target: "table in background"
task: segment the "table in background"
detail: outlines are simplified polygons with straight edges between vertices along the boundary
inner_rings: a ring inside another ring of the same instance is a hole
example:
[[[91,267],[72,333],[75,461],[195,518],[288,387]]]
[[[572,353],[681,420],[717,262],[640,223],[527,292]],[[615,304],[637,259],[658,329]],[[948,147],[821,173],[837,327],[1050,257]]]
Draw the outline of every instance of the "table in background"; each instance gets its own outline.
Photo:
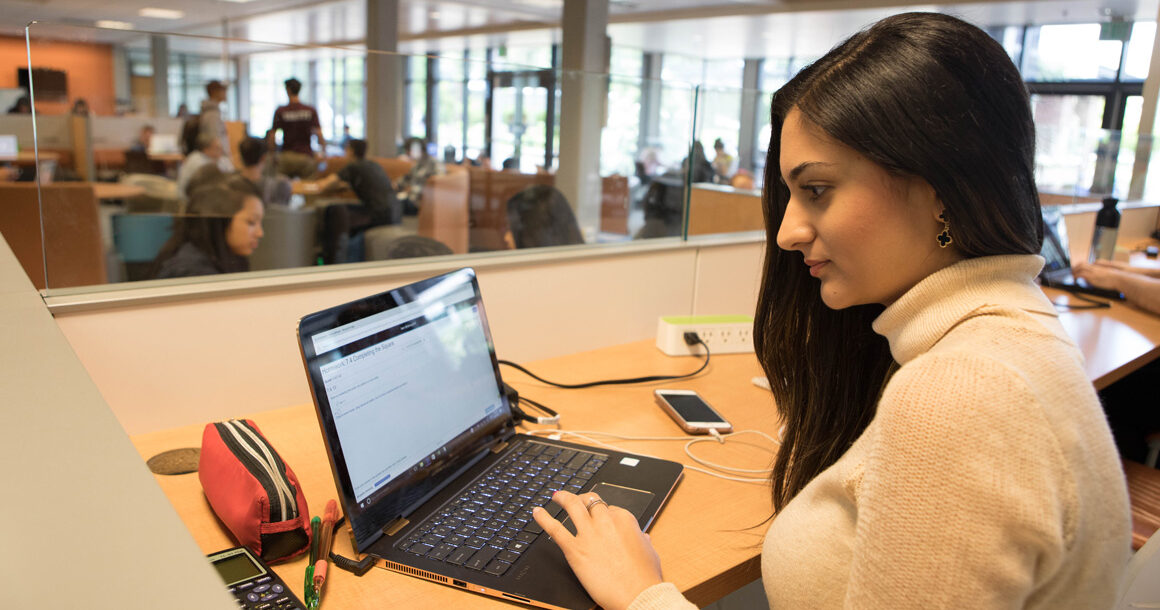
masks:
[[[1101,390],[1160,357],[1160,317],[1122,302],[1110,301],[1110,308],[1068,310],[1060,308],[1060,322],[1079,347],[1085,358],[1085,370],[1097,389]],[[1043,291],[1056,303],[1083,307],[1091,304],[1061,290],[1047,288]],[[1140,253],[1133,253],[1128,261],[1133,265],[1160,268],[1160,260],[1146,258]],[[1099,301],[1110,300],[1091,297]]]
[[[688,470],[650,531],[666,576],[699,605],[707,604],[760,577],[759,557],[768,517],[773,513],[768,485],[731,482]],[[775,436],[778,425],[770,393],[751,384],[751,378],[762,373],[753,354],[714,355],[707,371],[695,379],[656,384],[565,390],[545,386],[505,368],[505,379],[525,395],[560,411],[565,430],[596,430],[635,436],[681,436],[678,427],[656,406],[651,393],[657,386],[696,389],[734,424],[736,430],[758,429]],[[328,608],[511,608],[506,602],[376,568],[361,578],[334,568],[323,600]],[[258,413],[251,417],[298,475],[313,514],[321,515],[327,500],[338,497],[312,404]],[[544,378],[565,382],[654,374],[681,374],[696,369],[699,359],[667,357],[649,341],[610,347],[533,363],[529,367]],[[196,474],[156,477],[159,483],[204,553],[220,550],[234,545],[206,502]],[[697,455],[714,462],[742,468],[765,469],[772,461],[772,445],[755,434],[726,444],[702,443],[692,449]],[[202,425],[135,436],[133,441],[144,459],[173,448],[201,446]],[[622,449],[693,464],[684,452],[684,441],[609,441]],[[281,577],[300,594],[307,560],[300,558],[274,567]],[[336,538],[335,552],[353,558],[354,554],[345,527]]]
[[[104,182],[94,182],[93,185],[95,195],[98,200],[121,200],[143,195],[147,192],[143,186],[132,184]]]

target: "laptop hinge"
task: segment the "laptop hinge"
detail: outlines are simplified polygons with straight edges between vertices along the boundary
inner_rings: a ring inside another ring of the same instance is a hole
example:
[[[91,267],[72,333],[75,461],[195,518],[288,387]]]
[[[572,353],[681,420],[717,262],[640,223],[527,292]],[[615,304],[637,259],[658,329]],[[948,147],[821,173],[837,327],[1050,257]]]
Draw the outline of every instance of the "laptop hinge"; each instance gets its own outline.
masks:
[[[409,520],[403,517],[399,517],[386,525],[381,531],[388,536],[393,536],[409,524]]]
[[[490,449],[493,454],[497,454],[503,451],[507,447],[509,443],[506,441],[500,441]]]

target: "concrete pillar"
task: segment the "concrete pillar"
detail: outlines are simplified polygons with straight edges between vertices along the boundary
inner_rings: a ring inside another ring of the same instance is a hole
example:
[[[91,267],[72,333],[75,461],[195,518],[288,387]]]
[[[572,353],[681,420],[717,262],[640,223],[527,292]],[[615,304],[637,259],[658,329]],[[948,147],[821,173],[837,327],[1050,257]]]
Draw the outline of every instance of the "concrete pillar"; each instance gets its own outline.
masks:
[[[563,4],[563,25],[560,140],[559,166],[554,183],[571,203],[586,241],[592,240],[599,229],[601,201],[601,178],[599,174],[600,144],[607,100],[607,74],[609,47],[606,31],[608,20],[608,0],[569,0]]]
[[[113,66],[114,96],[113,105],[114,111],[126,109],[132,105],[132,94],[130,82],[131,77],[126,48],[122,45],[114,45],[113,50]]]
[[[760,78],[762,63],[762,59],[745,59],[743,73],[742,96],[740,116],[740,130],[738,136],[738,168],[747,170],[751,172],[755,171],[755,149],[758,120],[758,114],[761,110],[762,94],[760,90]],[[763,110],[768,112],[768,107]]]
[[[641,99],[640,124],[638,150],[642,151],[646,148],[659,145],[659,138],[660,111],[662,91],[661,83],[662,65],[662,53],[647,52],[643,54]]]
[[[170,116],[168,88],[168,69],[169,65],[168,40],[164,35],[150,35],[150,43],[151,63],[153,74],[153,115],[160,117]],[[191,109],[190,113],[196,113],[196,109]]]
[[[1155,122],[1160,94],[1160,31],[1154,39],[1148,75],[1143,86],[1141,116],[1138,132],[1139,137],[1128,195],[1129,201],[1143,198],[1150,157],[1154,148],[1153,144],[1155,136]],[[1159,13],[1156,19],[1160,19]]]
[[[402,99],[404,94],[402,62],[406,59],[398,54],[398,32],[399,0],[366,0],[366,42],[368,51],[366,67],[366,131],[369,155],[392,157],[397,154],[396,143],[398,139],[402,122]]]

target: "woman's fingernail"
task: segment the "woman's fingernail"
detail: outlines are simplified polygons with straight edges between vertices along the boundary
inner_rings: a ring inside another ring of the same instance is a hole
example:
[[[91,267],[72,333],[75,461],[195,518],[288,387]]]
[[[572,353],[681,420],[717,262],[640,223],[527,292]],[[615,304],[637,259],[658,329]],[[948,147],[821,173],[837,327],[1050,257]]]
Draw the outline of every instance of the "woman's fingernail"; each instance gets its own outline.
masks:
[[[537,506],[533,508],[532,513],[534,514],[538,512],[542,512],[545,510],[541,507]]]

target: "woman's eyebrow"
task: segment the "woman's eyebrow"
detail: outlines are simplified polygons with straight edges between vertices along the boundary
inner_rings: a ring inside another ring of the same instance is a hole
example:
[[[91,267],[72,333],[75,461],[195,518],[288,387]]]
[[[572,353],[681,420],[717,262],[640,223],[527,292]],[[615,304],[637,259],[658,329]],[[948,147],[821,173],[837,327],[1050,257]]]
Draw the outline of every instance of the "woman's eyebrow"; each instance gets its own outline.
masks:
[[[837,164],[817,161],[807,161],[798,165],[791,170],[788,175],[788,180],[791,181],[796,180],[799,175],[807,169],[818,166],[826,167],[835,165]]]

